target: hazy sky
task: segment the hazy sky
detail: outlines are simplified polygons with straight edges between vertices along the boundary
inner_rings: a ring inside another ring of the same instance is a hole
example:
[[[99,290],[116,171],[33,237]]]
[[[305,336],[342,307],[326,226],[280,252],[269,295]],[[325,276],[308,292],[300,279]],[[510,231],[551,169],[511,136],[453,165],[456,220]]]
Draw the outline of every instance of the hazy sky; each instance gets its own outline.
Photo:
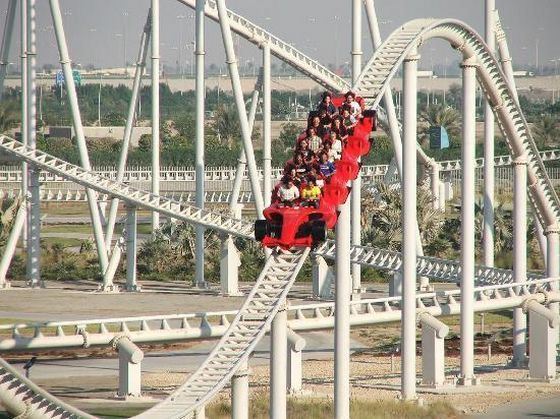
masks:
[[[228,7],[296,46],[323,63],[343,63],[350,60],[350,1],[300,0],[228,0]],[[130,63],[135,60],[140,34],[150,0],[61,0],[71,59],[84,65],[95,63],[99,66],[122,66],[124,54],[123,41],[126,38],[126,58]],[[535,64],[536,44],[538,44],[540,65],[552,65],[548,60],[560,58],[560,0],[496,0],[507,35],[515,65]],[[463,20],[479,31],[483,30],[483,0],[426,0],[422,1],[390,0],[377,0],[376,7],[381,23],[382,36],[385,36],[402,23],[417,17],[451,17]],[[172,0],[161,0],[161,46],[162,62],[175,67],[180,52],[183,64],[186,69],[192,60],[192,50],[185,47],[193,38],[192,10]],[[47,0],[38,0],[39,47],[38,52],[39,63],[56,63],[58,59]],[[421,67],[428,68],[458,58],[445,43],[434,41],[423,48]],[[218,24],[207,20],[207,62],[223,65],[224,58]],[[260,50],[244,41],[240,40],[240,59],[260,61]],[[8,0],[0,0],[1,22],[3,28]],[[368,56],[371,49],[364,21],[364,50]],[[14,41],[10,61],[17,61],[18,37]],[[180,43],[184,46],[179,52]]]

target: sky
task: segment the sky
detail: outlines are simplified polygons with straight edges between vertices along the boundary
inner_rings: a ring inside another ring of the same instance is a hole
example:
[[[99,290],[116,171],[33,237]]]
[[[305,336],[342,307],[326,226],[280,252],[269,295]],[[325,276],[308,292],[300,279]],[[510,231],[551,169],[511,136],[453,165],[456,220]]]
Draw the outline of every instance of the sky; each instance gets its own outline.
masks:
[[[350,1],[300,0],[228,0],[228,7],[300,49],[323,64],[334,63],[341,65],[350,60]],[[123,62],[135,62],[140,37],[150,0],[60,0],[72,60],[85,66],[92,63],[98,67],[123,66]],[[535,64],[537,44],[540,65],[554,65],[550,60],[560,58],[560,0],[496,0],[497,6],[506,33],[515,68]],[[407,20],[423,17],[450,17],[462,20],[482,33],[484,26],[484,0],[376,0],[376,6],[383,38]],[[192,68],[192,45],[194,29],[193,11],[174,0],[161,0],[161,54],[163,63],[174,68],[180,60],[186,73]],[[48,63],[56,64],[58,59],[47,1],[38,0],[38,65]],[[459,58],[443,41],[432,41],[422,49],[421,68],[442,71],[440,65],[453,63]],[[218,24],[207,19],[207,64],[224,65],[224,55]],[[241,39],[238,50],[240,62],[252,61],[259,66],[260,50]],[[16,23],[16,34],[9,61],[18,62],[19,30]],[[363,44],[366,61],[371,53],[369,37],[364,18]],[[0,0],[0,24],[3,29],[8,0]]]

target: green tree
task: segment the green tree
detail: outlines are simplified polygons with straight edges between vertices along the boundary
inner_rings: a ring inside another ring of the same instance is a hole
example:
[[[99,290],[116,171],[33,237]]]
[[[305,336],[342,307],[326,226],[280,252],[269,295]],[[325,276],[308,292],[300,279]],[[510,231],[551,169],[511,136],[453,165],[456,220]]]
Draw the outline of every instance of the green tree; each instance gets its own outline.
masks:
[[[216,110],[214,119],[211,126],[217,138],[219,143],[227,146],[231,148],[234,144],[236,139],[241,138],[241,129],[236,108],[233,106],[220,105]]]
[[[9,235],[13,227],[16,215],[20,205],[20,201],[12,199],[2,199],[0,202],[0,247],[4,247],[6,244]]]
[[[12,102],[0,103],[0,133],[5,133],[9,130],[17,126],[19,122],[17,107]]]
[[[460,138],[461,128],[459,111],[448,106],[438,105],[433,105],[421,112],[419,119],[419,135],[423,144],[427,144],[429,141],[429,131],[432,126],[443,126],[447,131],[452,141],[456,141]]]
[[[560,136],[560,130],[558,126],[558,119],[550,115],[544,115],[536,121],[532,128],[533,135],[538,147],[545,147],[558,144],[558,140]]]
[[[400,251],[402,239],[402,202],[400,190],[396,189],[382,182],[378,182],[375,186],[376,190],[375,194],[366,195],[363,202],[365,217],[369,217],[371,221],[364,220],[363,223],[370,226],[364,233],[364,242],[370,242],[379,247],[387,249]],[[440,211],[433,208],[433,199],[429,191],[419,188],[417,198],[417,216],[422,243],[437,254],[442,254],[449,249],[451,244],[444,239],[444,214]]]

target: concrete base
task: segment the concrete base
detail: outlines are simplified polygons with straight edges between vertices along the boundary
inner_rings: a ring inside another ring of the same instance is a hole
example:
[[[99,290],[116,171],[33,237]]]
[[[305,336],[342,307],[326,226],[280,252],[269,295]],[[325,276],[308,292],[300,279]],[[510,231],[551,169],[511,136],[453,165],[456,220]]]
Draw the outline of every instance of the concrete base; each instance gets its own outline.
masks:
[[[134,285],[132,286],[127,286],[125,290],[123,291],[130,292],[140,292],[142,291],[142,287],[138,285]]]
[[[0,284],[0,290],[5,289],[3,290],[11,289],[11,282],[4,282],[6,283]]]
[[[101,293],[115,294],[120,292],[120,288],[118,285],[114,284],[106,286],[105,286],[101,284],[96,291],[96,292]]]
[[[364,288],[360,288],[352,291],[351,297],[351,301],[358,301],[362,299],[362,293],[363,295],[366,291],[366,289]]]
[[[529,359],[530,358],[526,357],[524,359],[520,360],[516,360],[512,359],[508,362],[507,366],[508,368],[519,369],[527,369],[529,366]]]
[[[476,377],[469,378],[459,377],[457,380],[457,386],[468,387],[476,386],[480,386],[481,382],[480,378]]]
[[[312,275],[312,279],[313,297],[317,299],[328,299],[332,298],[332,287],[334,283],[334,274],[322,257],[318,256],[313,256]]]
[[[32,283],[29,280],[26,284],[28,288],[37,289],[45,289],[46,287],[46,285],[44,281],[43,281]]]

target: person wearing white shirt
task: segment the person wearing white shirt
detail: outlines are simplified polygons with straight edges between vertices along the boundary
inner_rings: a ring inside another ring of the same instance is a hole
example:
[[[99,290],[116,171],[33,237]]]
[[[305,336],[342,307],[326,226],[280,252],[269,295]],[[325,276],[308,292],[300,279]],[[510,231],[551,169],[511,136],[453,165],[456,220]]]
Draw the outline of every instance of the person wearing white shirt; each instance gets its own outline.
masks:
[[[278,190],[278,196],[281,203],[287,206],[292,206],[297,199],[298,199],[300,195],[299,190],[294,184],[293,179],[286,179],[283,183]]]

